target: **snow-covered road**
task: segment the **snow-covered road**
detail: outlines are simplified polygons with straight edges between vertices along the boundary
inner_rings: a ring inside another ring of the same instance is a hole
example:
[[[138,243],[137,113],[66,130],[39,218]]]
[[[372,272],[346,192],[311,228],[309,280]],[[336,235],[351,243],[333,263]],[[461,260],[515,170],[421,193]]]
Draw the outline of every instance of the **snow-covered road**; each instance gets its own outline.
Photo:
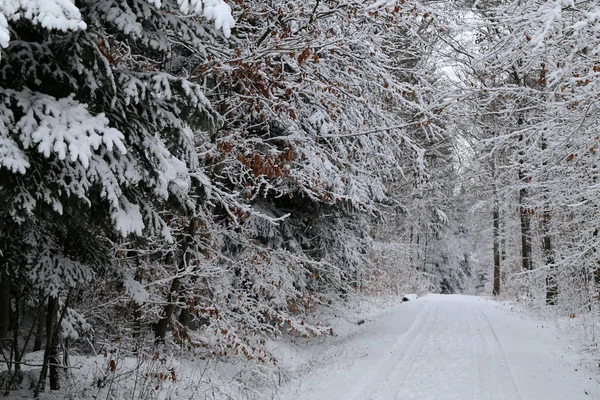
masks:
[[[430,295],[389,309],[362,325],[352,335],[316,355],[320,360],[311,371],[297,377],[287,384],[280,393],[282,400],[410,400],[561,400],[600,399],[597,371],[582,366],[581,357],[573,344],[558,333],[555,323],[536,320],[497,302],[476,297]]]

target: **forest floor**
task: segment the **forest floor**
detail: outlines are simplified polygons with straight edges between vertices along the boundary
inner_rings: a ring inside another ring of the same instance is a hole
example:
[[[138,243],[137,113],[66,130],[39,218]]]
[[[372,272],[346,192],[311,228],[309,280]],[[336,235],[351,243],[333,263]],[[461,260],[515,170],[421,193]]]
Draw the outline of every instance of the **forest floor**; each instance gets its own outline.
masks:
[[[540,319],[516,307],[484,298],[459,295],[428,295],[384,310],[314,353],[309,368],[302,368],[278,391],[281,400],[343,400],[453,400],[561,400],[600,399],[600,393],[598,361],[590,355],[586,357],[575,339],[568,339],[556,321]]]

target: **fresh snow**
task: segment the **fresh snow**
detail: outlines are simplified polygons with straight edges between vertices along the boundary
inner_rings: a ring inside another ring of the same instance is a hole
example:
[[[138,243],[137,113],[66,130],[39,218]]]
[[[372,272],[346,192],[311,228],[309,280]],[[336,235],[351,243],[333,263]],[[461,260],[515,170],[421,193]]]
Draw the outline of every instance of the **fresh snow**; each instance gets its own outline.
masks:
[[[257,375],[256,365],[222,360],[191,360],[188,354],[162,354],[157,358],[149,354],[137,359],[120,354],[119,347],[100,349],[98,356],[70,356],[71,374],[60,392],[43,394],[41,400],[72,398],[84,400],[104,398],[125,399],[156,399],[355,400],[585,400],[600,399],[597,362],[583,355],[579,343],[553,320],[540,319],[519,308],[484,298],[459,295],[428,295],[420,298],[410,295],[410,301],[382,309],[372,307],[349,318],[341,310],[333,321],[335,337],[297,342],[290,337],[270,342],[269,346],[282,370],[262,370],[264,382]],[[44,352],[25,355],[25,379],[34,381],[38,375]],[[78,314],[69,314],[66,332],[77,336],[75,325],[87,325]],[[31,391],[12,391],[7,399],[29,398]],[[281,381],[284,385],[274,394],[274,389]],[[114,371],[110,367],[112,360],[116,361]]]
[[[600,399],[600,388],[597,382],[597,371],[592,371],[591,362],[586,362],[573,339],[566,338],[554,321],[539,320],[516,308],[483,298],[467,296],[428,295],[424,297],[386,309],[376,317],[343,333],[334,344],[314,352],[315,358],[304,363],[311,366],[298,374],[281,389],[279,398],[283,400],[309,400],[313,399],[342,400],[436,400],[468,399],[503,400],[557,400]]]
[[[86,29],[87,25],[82,19],[80,12],[72,0],[1,0],[0,5],[0,46],[6,48],[10,41],[10,33],[8,27],[8,20],[17,20],[23,17],[30,20],[35,24],[40,24],[43,28],[63,30]],[[230,6],[222,0],[177,0],[181,11],[185,13],[192,11],[199,15],[203,15],[208,21],[214,21],[215,28],[223,31],[224,37],[230,38],[231,30],[235,25]],[[131,15],[121,15],[119,20],[112,20],[129,33],[133,29],[137,29],[136,17],[127,19]],[[157,7],[161,5],[161,0],[149,0],[150,3]]]

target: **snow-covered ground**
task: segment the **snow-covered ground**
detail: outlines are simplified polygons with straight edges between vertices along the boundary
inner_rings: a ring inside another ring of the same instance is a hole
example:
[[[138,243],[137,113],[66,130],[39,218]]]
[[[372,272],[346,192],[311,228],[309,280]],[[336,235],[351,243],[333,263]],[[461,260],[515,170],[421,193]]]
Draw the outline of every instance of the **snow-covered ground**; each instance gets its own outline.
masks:
[[[410,399],[429,400],[482,400],[559,400],[600,399],[600,387],[598,383],[598,364],[582,355],[576,343],[560,334],[556,322],[537,319],[508,305],[482,298],[467,296],[428,295],[424,297],[386,309],[359,326],[353,328],[345,327],[338,340],[313,350],[310,368],[301,368],[300,361],[295,376],[280,389],[279,398],[283,400],[309,400],[313,399],[342,400],[406,400]]]
[[[423,297],[410,296],[411,301],[391,306],[371,301],[348,310],[331,311],[335,337],[311,339],[287,338],[269,343],[281,369],[232,361],[192,360],[187,353],[141,359],[120,356],[117,351],[94,357],[71,357],[72,371],[61,392],[42,394],[42,400],[75,399],[173,399],[339,400],[600,400],[598,360],[584,350],[576,338],[576,320],[557,321],[533,316],[532,312],[485,298],[459,295],[428,295]],[[41,364],[42,353],[38,352],[25,356],[26,364]],[[31,398],[30,390],[12,391],[9,399]],[[33,379],[39,375],[39,368],[25,366],[24,370],[31,370]],[[272,392],[282,382],[277,394]]]

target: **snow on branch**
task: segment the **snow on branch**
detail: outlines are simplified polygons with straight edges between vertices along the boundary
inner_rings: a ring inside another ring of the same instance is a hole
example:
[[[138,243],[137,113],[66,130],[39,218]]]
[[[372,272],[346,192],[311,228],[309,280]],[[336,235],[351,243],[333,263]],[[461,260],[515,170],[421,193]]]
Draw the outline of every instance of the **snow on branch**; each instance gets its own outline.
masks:
[[[141,236],[145,227],[139,205],[130,203],[125,197],[121,197],[120,206],[111,212],[111,216],[115,225],[115,229],[124,236],[134,233],[139,236]]]
[[[79,9],[69,0],[5,0],[0,3],[0,46],[4,47],[8,46],[10,37],[8,29],[8,21],[11,20],[15,21],[23,18],[31,21],[35,24],[39,24],[46,29],[56,29],[64,31],[70,30],[85,29],[86,23],[82,19]]]
[[[70,0],[5,0],[0,3],[0,46],[7,47],[10,41],[9,21],[16,21],[22,19],[26,19],[47,29],[55,29],[63,31],[83,29],[87,29],[87,24],[83,21],[80,9]],[[225,37],[230,38],[231,30],[235,25],[235,21],[231,13],[231,8],[222,0],[177,0],[180,11],[186,14],[192,12],[205,18],[209,21],[214,21],[215,28],[222,31]],[[141,27],[134,13],[120,13],[114,6],[111,13],[107,13],[126,33],[139,31]],[[148,0],[149,3],[160,9],[161,0]],[[106,12],[110,10],[112,3],[108,2],[103,8]]]
[[[126,153],[123,134],[117,130],[108,126],[109,120],[102,114],[94,116],[89,113],[86,106],[78,102],[71,96],[59,99],[26,89],[19,92],[9,89],[4,91],[5,103],[0,112],[6,115],[11,112],[5,109],[7,103],[16,103],[17,107],[21,109],[23,115],[18,121],[14,121],[12,128],[19,133],[19,138],[24,149],[35,147],[48,159],[53,155],[64,161],[68,157],[71,162],[79,161],[84,167],[88,169],[92,153],[102,145],[111,153],[115,147],[122,155]],[[22,159],[20,163],[16,168],[21,171],[25,165]],[[2,144],[6,146],[7,140]]]
[[[17,172],[24,174],[30,166],[28,158],[24,152],[19,148],[16,142],[9,137],[4,137],[8,131],[3,129],[0,138],[0,165],[12,171],[13,173]]]
[[[235,25],[235,21],[232,16],[230,7],[221,0],[204,0],[204,7],[203,16],[210,21],[214,21],[216,29],[222,29],[225,37],[230,38],[231,30]]]
[[[232,16],[230,6],[222,0],[177,0],[180,10],[184,13],[194,12],[195,14],[204,16],[209,21],[214,21],[216,29],[222,29],[223,33],[226,38],[229,38],[231,34],[231,30],[235,25],[235,21]],[[153,0],[154,4],[160,0]]]

